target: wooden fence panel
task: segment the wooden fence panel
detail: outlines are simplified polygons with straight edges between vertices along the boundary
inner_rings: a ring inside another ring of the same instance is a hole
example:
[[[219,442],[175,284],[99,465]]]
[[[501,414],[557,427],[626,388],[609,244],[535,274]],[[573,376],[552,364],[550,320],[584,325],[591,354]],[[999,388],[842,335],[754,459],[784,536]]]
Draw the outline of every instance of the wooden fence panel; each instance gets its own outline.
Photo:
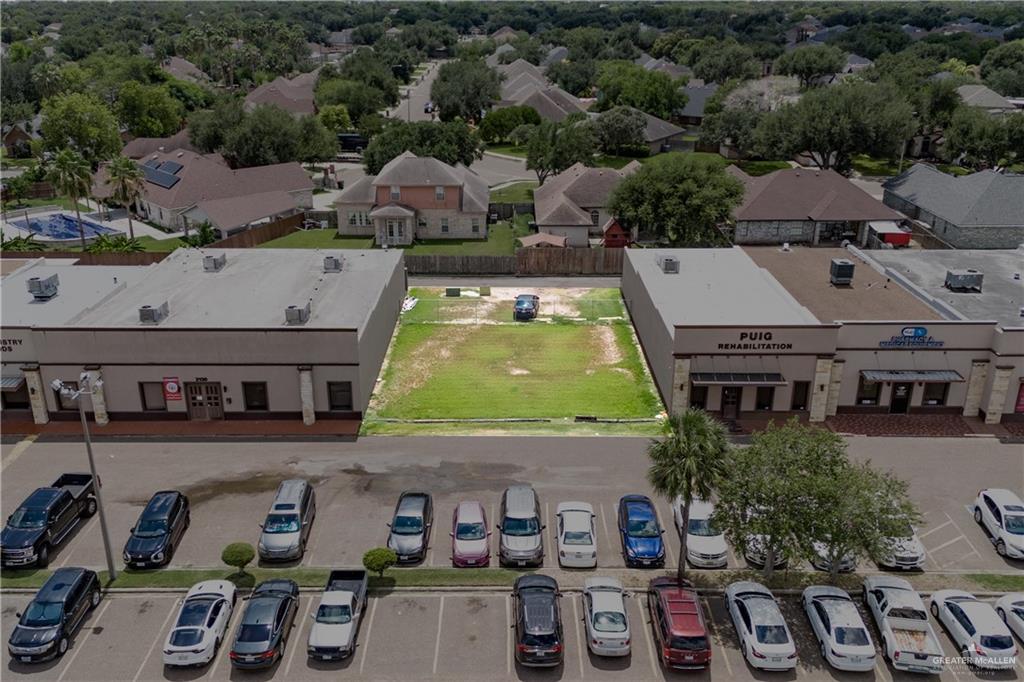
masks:
[[[264,243],[284,236],[298,230],[304,218],[304,213],[298,213],[273,222],[253,228],[210,244],[206,248],[212,249],[219,248],[252,248]]]
[[[624,249],[587,248],[521,248],[516,251],[517,271],[519,275],[621,275],[624,255]]]
[[[516,275],[516,258],[512,256],[490,255],[406,255],[404,259],[407,273],[417,275],[431,275],[435,274],[454,275]]]

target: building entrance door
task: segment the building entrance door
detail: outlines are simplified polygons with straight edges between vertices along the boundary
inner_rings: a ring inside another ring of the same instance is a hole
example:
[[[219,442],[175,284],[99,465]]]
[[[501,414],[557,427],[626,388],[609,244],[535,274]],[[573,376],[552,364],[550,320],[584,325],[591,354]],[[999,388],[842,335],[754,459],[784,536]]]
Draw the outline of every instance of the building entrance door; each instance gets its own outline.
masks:
[[[185,384],[185,390],[189,419],[199,421],[219,420],[224,418],[221,385],[217,382],[192,382]]]
[[[897,414],[904,414],[908,412],[913,385],[912,383],[894,383],[892,389],[892,394],[890,404],[890,413]]]
[[[723,419],[737,419],[739,416],[742,393],[742,387],[734,386],[724,386],[722,389],[722,403],[721,410]]]

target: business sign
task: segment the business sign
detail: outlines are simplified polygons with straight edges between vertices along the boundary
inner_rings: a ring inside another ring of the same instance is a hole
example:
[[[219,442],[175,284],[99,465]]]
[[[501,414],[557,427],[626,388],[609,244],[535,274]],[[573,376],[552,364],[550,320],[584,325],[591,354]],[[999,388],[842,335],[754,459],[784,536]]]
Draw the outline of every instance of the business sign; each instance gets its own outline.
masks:
[[[735,342],[718,342],[718,350],[759,351],[769,351],[792,350],[794,344],[775,342],[773,331],[745,331],[739,332]]]
[[[23,345],[24,341],[23,339],[13,338],[2,338],[0,341],[0,352],[13,352],[18,347]]]
[[[164,397],[166,401],[178,401],[182,400],[181,389],[181,385],[178,377],[163,377],[163,387]]]
[[[927,327],[917,326],[909,326],[901,329],[900,334],[891,336],[888,340],[879,341],[879,347],[884,348],[909,348],[913,349],[922,348],[940,348],[944,346],[944,341],[934,339],[929,333]]]

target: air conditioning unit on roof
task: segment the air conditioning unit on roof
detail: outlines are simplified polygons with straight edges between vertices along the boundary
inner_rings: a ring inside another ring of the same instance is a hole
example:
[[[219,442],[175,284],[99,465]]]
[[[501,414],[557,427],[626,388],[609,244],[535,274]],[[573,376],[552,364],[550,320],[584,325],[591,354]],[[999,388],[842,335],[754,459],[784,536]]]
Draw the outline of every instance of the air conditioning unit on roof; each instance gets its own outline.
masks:
[[[982,291],[983,277],[983,273],[975,269],[955,269],[947,271],[944,284],[949,290],[956,292],[975,292],[979,293]]]

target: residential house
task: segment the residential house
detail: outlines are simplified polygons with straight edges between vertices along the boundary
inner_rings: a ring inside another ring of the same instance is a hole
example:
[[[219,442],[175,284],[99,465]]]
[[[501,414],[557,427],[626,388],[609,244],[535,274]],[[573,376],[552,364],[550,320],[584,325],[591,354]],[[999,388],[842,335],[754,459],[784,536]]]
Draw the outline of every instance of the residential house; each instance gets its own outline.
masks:
[[[602,238],[601,245],[607,248],[623,248],[628,247],[632,240],[630,232],[621,226],[617,219],[611,216],[602,227]]]
[[[896,222],[904,217],[875,199],[835,171],[806,168],[783,169],[760,177],[751,176],[731,164],[726,170],[744,185],[744,197],[733,213],[734,227],[733,241],[737,244],[780,244],[784,243],[839,244],[845,241],[861,245],[867,242],[869,221]]]
[[[391,38],[397,38],[402,35],[403,31],[402,28],[398,27],[392,26],[385,31],[385,36]]]
[[[313,182],[299,163],[294,162],[239,169],[230,169],[218,155],[203,155],[182,149],[175,149],[168,152],[155,152],[138,164],[145,174],[144,191],[137,205],[138,212],[149,221],[173,230],[182,230],[207,221],[223,237],[242,231],[256,224],[273,220],[312,207]],[[106,165],[94,174],[92,195],[101,200],[111,197]]]
[[[547,68],[554,64],[563,62],[567,60],[569,55],[569,49],[564,46],[552,46],[543,59],[540,66],[546,69]]]
[[[494,43],[499,45],[513,40],[518,37],[517,32],[509,26],[505,25],[493,32],[490,36]]]
[[[684,77],[692,76],[692,70],[688,67],[684,65],[679,65],[663,58],[654,58],[644,52],[637,58],[633,62],[648,71],[655,71],[664,73],[674,80]]]
[[[592,236],[599,240],[604,238],[604,229],[612,217],[607,208],[611,194],[621,181],[640,168],[640,163],[633,161],[621,169],[588,167],[578,163],[558,175],[550,177],[541,186],[534,190],[535,214],[538,231],[552,235],[567,238],[567,245],[575,247],[588,247]]]
[[[909,24],[905,24],[900,27],[902,32],[914,41],[920,40],[929,35],[929,30]]]
[[[405,152],[386,164],[376,176],[364,176],[345,189],[335,202],[338,212],[338,234],[373,236],[377,245],[409,245],[416,239],[487,239],[487,215],[490,192],[485,180],[461,164],[451,166],[431,157],[419,157],[411,152]]]
[[[300,74],[290,79],[280,75],[272,81],[259,86],[249,93],[245,98],[244,107],[246,111],[251,111],[259,105],[274,105],[296,116],[310,115],[316,113],[314,91],[321,66],[312,71]]]
[[[502,55],[515,51],[515,47],[507,43],[503,43],[498,45],[494,52],[485,59],[485,63],[492,68],[498,68],[501,64],[501,59]]]
[[[998,27],[972,20],[970,17],[960,17],[956,21],[948,23],[932,31],[933,34],[948,35],[952,35],[958,33],[968,33],[974,36],[980,40],[987,39],[992,39],[998,41],[1002,41],[1008,28]]]
[[[665,151],[681,143],[683,134],[687,131],[674,124],[632,107],[626,107],[641,114],[645,121],[645,127],[643,131],[643,139],[652,155]]]
[[[812,16],[806,15],[804,19],[791,28],[786,31],[785,35],[787,47],[791,45],[797,45],[805,42],[811,38],[817,33],[825,28],[823,22]]]
[[[346,52],[354,49],[355,45],[353,34],[355,29],[348,28],[338,31],[334,31],[329,33],[327,41],[327,45],[332,49]]]
[[[686,103],[678,115],[681,122],[690,125],[701,125],[705,112],[705,108],[708,100],[717,90],[719,86],[713,83],[698,86],[689,84],[682,88],[687,98]]]
[[[164,60],[161,64],[161,69],[166,73],[177,79],[195,83],[208,83],[212,80],[209,75],[204,72],[191,62],[180,57],[173,56]]]
[[[972,107],[979,108],[996,115],[1018,111],[1016,106],[1004,97],[984,85],[976,84],[966,84],[959,86],[956,90],[965,104]]]
[[[836,37],[848,31],[850,27],[841,24],[833,26],[827,27],[817,31],[812,35],[808,37],[806,43],[810,45],[823,45],[828,43]]]
[[[197,153],[201,151],[192,145],[187,128],[169,137],[163,138],[155,138],[143,137],[135,138],[127,143],[123,148],[121,153],[129,158],[137,160],[142,159],[156,153],[179,149]]]
[[[540,68],[522,59],[518,59],[511,63],[497,67],[498,72],[504,77],[501,87],[501,100],[497,103],[496,108],[512,106],[529,106],[535,109],[542,119],[559,122],[574,113],[584,113],[586,109],[581,100],[551,83]]]
[[[929,226],[936,235],[956,248],[965,249],[1000,249],[1015,248],[1024,242],[1024,175],[986,170],[959,177],[944,173],[929,164],[917,163],[900,175],[887,181],[884,185],[883,201],[887,205]]]

